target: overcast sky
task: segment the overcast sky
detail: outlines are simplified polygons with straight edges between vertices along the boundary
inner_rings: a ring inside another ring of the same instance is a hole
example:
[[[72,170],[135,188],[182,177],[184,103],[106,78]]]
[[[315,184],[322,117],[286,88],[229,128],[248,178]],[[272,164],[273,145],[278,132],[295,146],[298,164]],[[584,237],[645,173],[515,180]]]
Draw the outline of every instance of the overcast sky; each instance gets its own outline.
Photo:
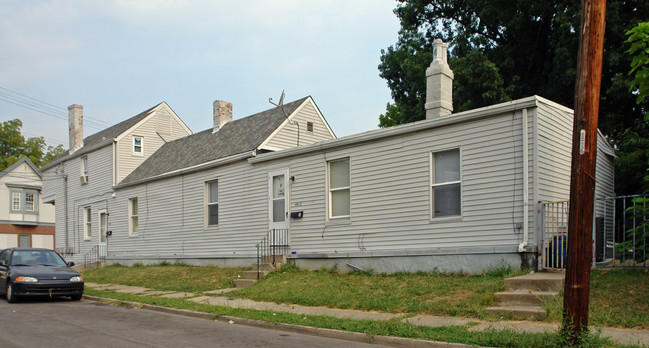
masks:
[[[396,43],[400,23],[392,11],[396,6],[395,0],[172,1],[136,0],[90,1],[56,0],[42,1],[0,0],[0,122],[19,117],[23,122],[23,134],[27,136],[45,136],[48,145],[62,144],[68,148],[67,105],[83,104],[85,113],[84,137],[137,114],[165,100],[195,133],[212,126],[212,102],[217,99],[232,101],[235,120],[271,108],[267,98],[277,101],[285,88],[287,102],[311,95],[337,136],[350,135],[377,128],[378,118],[391,98],[385,81],[379,77],[380,50]],[[46,111],[48,115],[28,108]]]

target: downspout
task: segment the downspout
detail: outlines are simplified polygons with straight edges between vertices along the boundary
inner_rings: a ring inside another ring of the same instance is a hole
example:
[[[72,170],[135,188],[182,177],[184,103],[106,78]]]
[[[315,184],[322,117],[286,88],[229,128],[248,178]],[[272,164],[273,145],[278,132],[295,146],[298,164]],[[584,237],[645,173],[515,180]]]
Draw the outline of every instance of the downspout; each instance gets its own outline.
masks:
[[[523,163],[523,237],[523,241],[519,244],[518,251],[520,252],[524,252],[528,244],[529,234],[529,186],[529,171],[528,148],[529,147],[528,140],[528,115],[527,108],[522,109],[522,119]]]
[[[64,178],[64,196],[65,202],[64,202],[65,224],[65,238],[66,254],[69,250],[69,231],[68,222],[69,224],[68,215],[68,177],[66,173],[63,178]]]

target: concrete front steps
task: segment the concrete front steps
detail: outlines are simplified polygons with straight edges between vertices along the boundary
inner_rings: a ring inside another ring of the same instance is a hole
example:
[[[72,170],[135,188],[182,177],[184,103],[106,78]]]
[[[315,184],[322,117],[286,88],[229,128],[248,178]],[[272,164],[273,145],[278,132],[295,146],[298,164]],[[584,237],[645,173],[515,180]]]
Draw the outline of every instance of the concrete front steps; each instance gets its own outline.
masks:
[[[544,301],[554,298],[557,294],[559,290],[563,289],[565,274],[561,272],[539,272],[506,279],[504,281],[507,290],[503,292],[499,292],[495,294],[496,301],[499,306],[486,308],[486,313],[499,314],[511,314],[516,317],[529,319],[544,318],[547,314],[543,304]]]
[[[258,265],[256,263],[252,265],[252,270],[243,272],[242,277],[234,280],[236,288],[247,288],[253,286],[258,280],[259,275],[259,279],[263,277],[272,271],[280,268],[286,263],[286,258],[285,254],[280,256],[274,256],[275,263],[271,262],[264,263],[260,268],[258,273],[257,269]]]

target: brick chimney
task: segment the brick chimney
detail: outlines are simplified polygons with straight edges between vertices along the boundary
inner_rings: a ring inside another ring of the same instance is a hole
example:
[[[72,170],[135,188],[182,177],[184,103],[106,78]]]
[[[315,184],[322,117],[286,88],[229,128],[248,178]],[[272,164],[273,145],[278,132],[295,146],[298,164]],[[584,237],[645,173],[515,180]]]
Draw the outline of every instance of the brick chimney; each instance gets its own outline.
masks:
[[[430,66],[426,71],[427,85],[425,109],[426,109],[426,119],[432,119],[451,114],[453,110],[452,99],[452,84],[454,75],[447,62],[447,44],[438,38],[434,40],[433,47],[433,52],[434,58]]]
[[[71,154],[82,147],[83,147],[83,105],[73,104],[68,107],[69,134],[69,153]]]
[[[214,124],[213,129],[213,133],[217,132],[224,125],[229,122],[233,120],[233,107],[232,103],[226,101],[220,100],[215,100],[213,104],[213,118]]]

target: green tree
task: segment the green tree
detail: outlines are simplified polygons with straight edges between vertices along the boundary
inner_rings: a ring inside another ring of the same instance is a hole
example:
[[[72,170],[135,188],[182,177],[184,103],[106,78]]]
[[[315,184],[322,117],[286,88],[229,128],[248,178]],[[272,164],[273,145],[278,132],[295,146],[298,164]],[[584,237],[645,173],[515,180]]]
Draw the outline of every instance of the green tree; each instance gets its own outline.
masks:
[[[47,146],[43,137],[32,137],[27,139],[21,134],[22,122],[18,119],[3,121],[0,125],[0,154],[3,158],[0,158],[0,172],[24,157],[28,157],[37,167],[41,167],[63,152],[63,146],[59,145],[55,147]]]
[[[398,42],[381,52],[380,76],[385,79],[391,91],[394,102],[387,105],[386,112],[379,117],[381,127],[425,119],[425,71],[431,60],[432,43],[435,38],[440,38],[449,44],[449,64],[455,75],[453,94],[455,112],[466,110],[532,95],[540,95],[570,107],[574,105],[574,94],[580,21],[580,1],[576,0],[491,0],[399,0],[400,3],[394,11],[401,23]],[[644,138],[646,128],[643,116],[649,105],[649,97],[636,104],[637,95],[630,89],[635,79],[627,73],[633,57],[625,50],[626,32],[649,17],[649,1],[623,0],[608,0],[599,122],[600,129],[618,146],[624,141],[623,137],[628,128]],[[624,182],[628,178],[617,176]]]

